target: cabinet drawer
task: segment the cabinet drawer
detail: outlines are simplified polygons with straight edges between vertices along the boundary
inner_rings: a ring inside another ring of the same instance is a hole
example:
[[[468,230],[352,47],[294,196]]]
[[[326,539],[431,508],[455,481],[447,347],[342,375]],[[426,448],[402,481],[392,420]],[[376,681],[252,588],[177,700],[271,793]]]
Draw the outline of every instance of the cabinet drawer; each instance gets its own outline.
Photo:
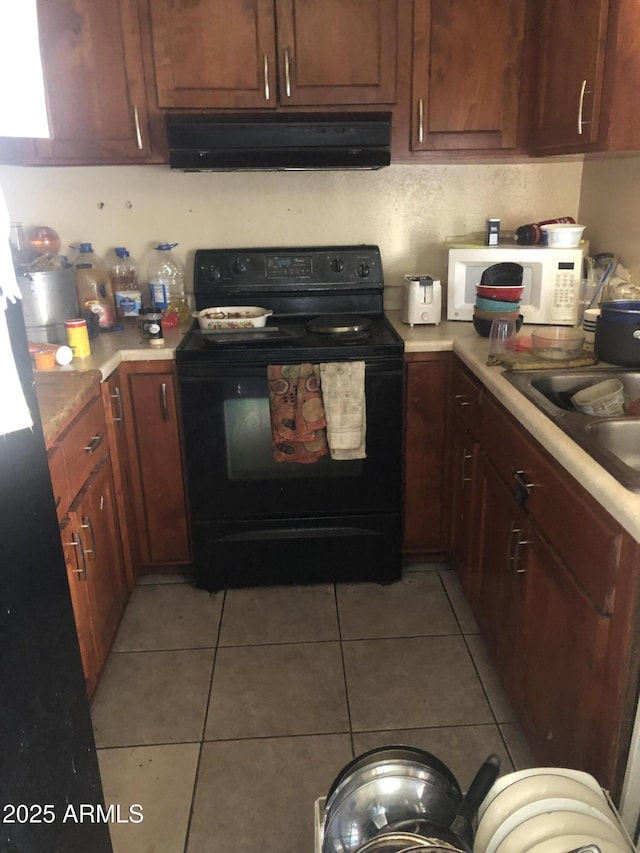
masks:
[[[464,425],[473,438],[477,438],[480,426],[480,412],[481,388],[474,380],[463,364],[455,358],[452,374],[452,412]]]
[[[75,497],[99,460],[107,452],[108,444],[106,437],[106,426],[101,397],[95,397],[83,410],[67,431],[60,442],[60,446],[63,454],[71,498]]]
[[[48,463],[58,521],[61,521],[65,516],[71,502],[71,496],[62,449],[56,444],[48,453]]]
[[[613,612],[616,576],[623,542],[623,533],[612,518],[541,448],[535,445],[523,428],[486,394],[483,400],[481,423],[481,444],[486,455],[514,495],[524,492],[518,481],[532,485],[524,503],[525,509],[538,526],[542,534],[557,552],[599,610],[605,613]]]

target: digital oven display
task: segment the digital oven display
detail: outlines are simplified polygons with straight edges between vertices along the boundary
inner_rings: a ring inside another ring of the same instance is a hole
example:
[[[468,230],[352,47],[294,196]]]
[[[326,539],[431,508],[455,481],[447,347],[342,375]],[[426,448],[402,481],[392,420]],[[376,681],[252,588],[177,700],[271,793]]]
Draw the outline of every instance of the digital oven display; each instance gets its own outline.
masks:
[[[287,277],[303,278],[310,277],[312,273],[312,261],[310,256],[300,255],[286,255],[282,256],[268,256],[266,259],[266,278],[280,278]]]
[[[574,270],[575,268],[575,263],[573,262],[559,262],[558,265],[558,269],[561,270]]]

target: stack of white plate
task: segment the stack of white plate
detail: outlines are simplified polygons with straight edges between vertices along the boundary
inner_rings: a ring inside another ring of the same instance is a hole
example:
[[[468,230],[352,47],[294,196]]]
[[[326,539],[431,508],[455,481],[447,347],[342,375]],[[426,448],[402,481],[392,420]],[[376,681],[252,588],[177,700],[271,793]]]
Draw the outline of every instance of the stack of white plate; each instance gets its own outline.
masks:
[[[480,807],[473,853],[567,853],[589,844],[596,844],[603,853],[629,853],[632,849],[618,818],[597,781],[589,774],[571,769],[542,767],[508,774],[498,779]]]

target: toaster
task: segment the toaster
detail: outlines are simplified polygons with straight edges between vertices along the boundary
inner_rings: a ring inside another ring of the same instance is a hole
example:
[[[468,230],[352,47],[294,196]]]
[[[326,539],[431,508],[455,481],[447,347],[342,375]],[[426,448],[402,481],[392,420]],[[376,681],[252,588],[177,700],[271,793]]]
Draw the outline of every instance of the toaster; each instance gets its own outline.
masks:
[[[412,326],[416,324],[432,324],[439,325],[441,321],[441,282],[428,275],[404,275],[401,311],[401,321]]]

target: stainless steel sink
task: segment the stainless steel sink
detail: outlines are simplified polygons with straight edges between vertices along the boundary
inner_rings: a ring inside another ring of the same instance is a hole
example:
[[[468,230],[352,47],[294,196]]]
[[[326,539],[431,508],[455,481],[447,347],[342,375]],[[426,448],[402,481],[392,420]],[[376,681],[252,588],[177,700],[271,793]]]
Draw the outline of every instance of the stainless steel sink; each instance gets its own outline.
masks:
[[[573,406],[570,399],[576,392],[605,379],[616,378],[622,382],[626,405],[640,398],[640,370],[622,370],[618,368],[517,371],[507,371],[502,375],[553,421],[597,462],[625,487],[635,492],[640,492],[640,418],[627,415],[616,417],[599,417],[578,412]]]

